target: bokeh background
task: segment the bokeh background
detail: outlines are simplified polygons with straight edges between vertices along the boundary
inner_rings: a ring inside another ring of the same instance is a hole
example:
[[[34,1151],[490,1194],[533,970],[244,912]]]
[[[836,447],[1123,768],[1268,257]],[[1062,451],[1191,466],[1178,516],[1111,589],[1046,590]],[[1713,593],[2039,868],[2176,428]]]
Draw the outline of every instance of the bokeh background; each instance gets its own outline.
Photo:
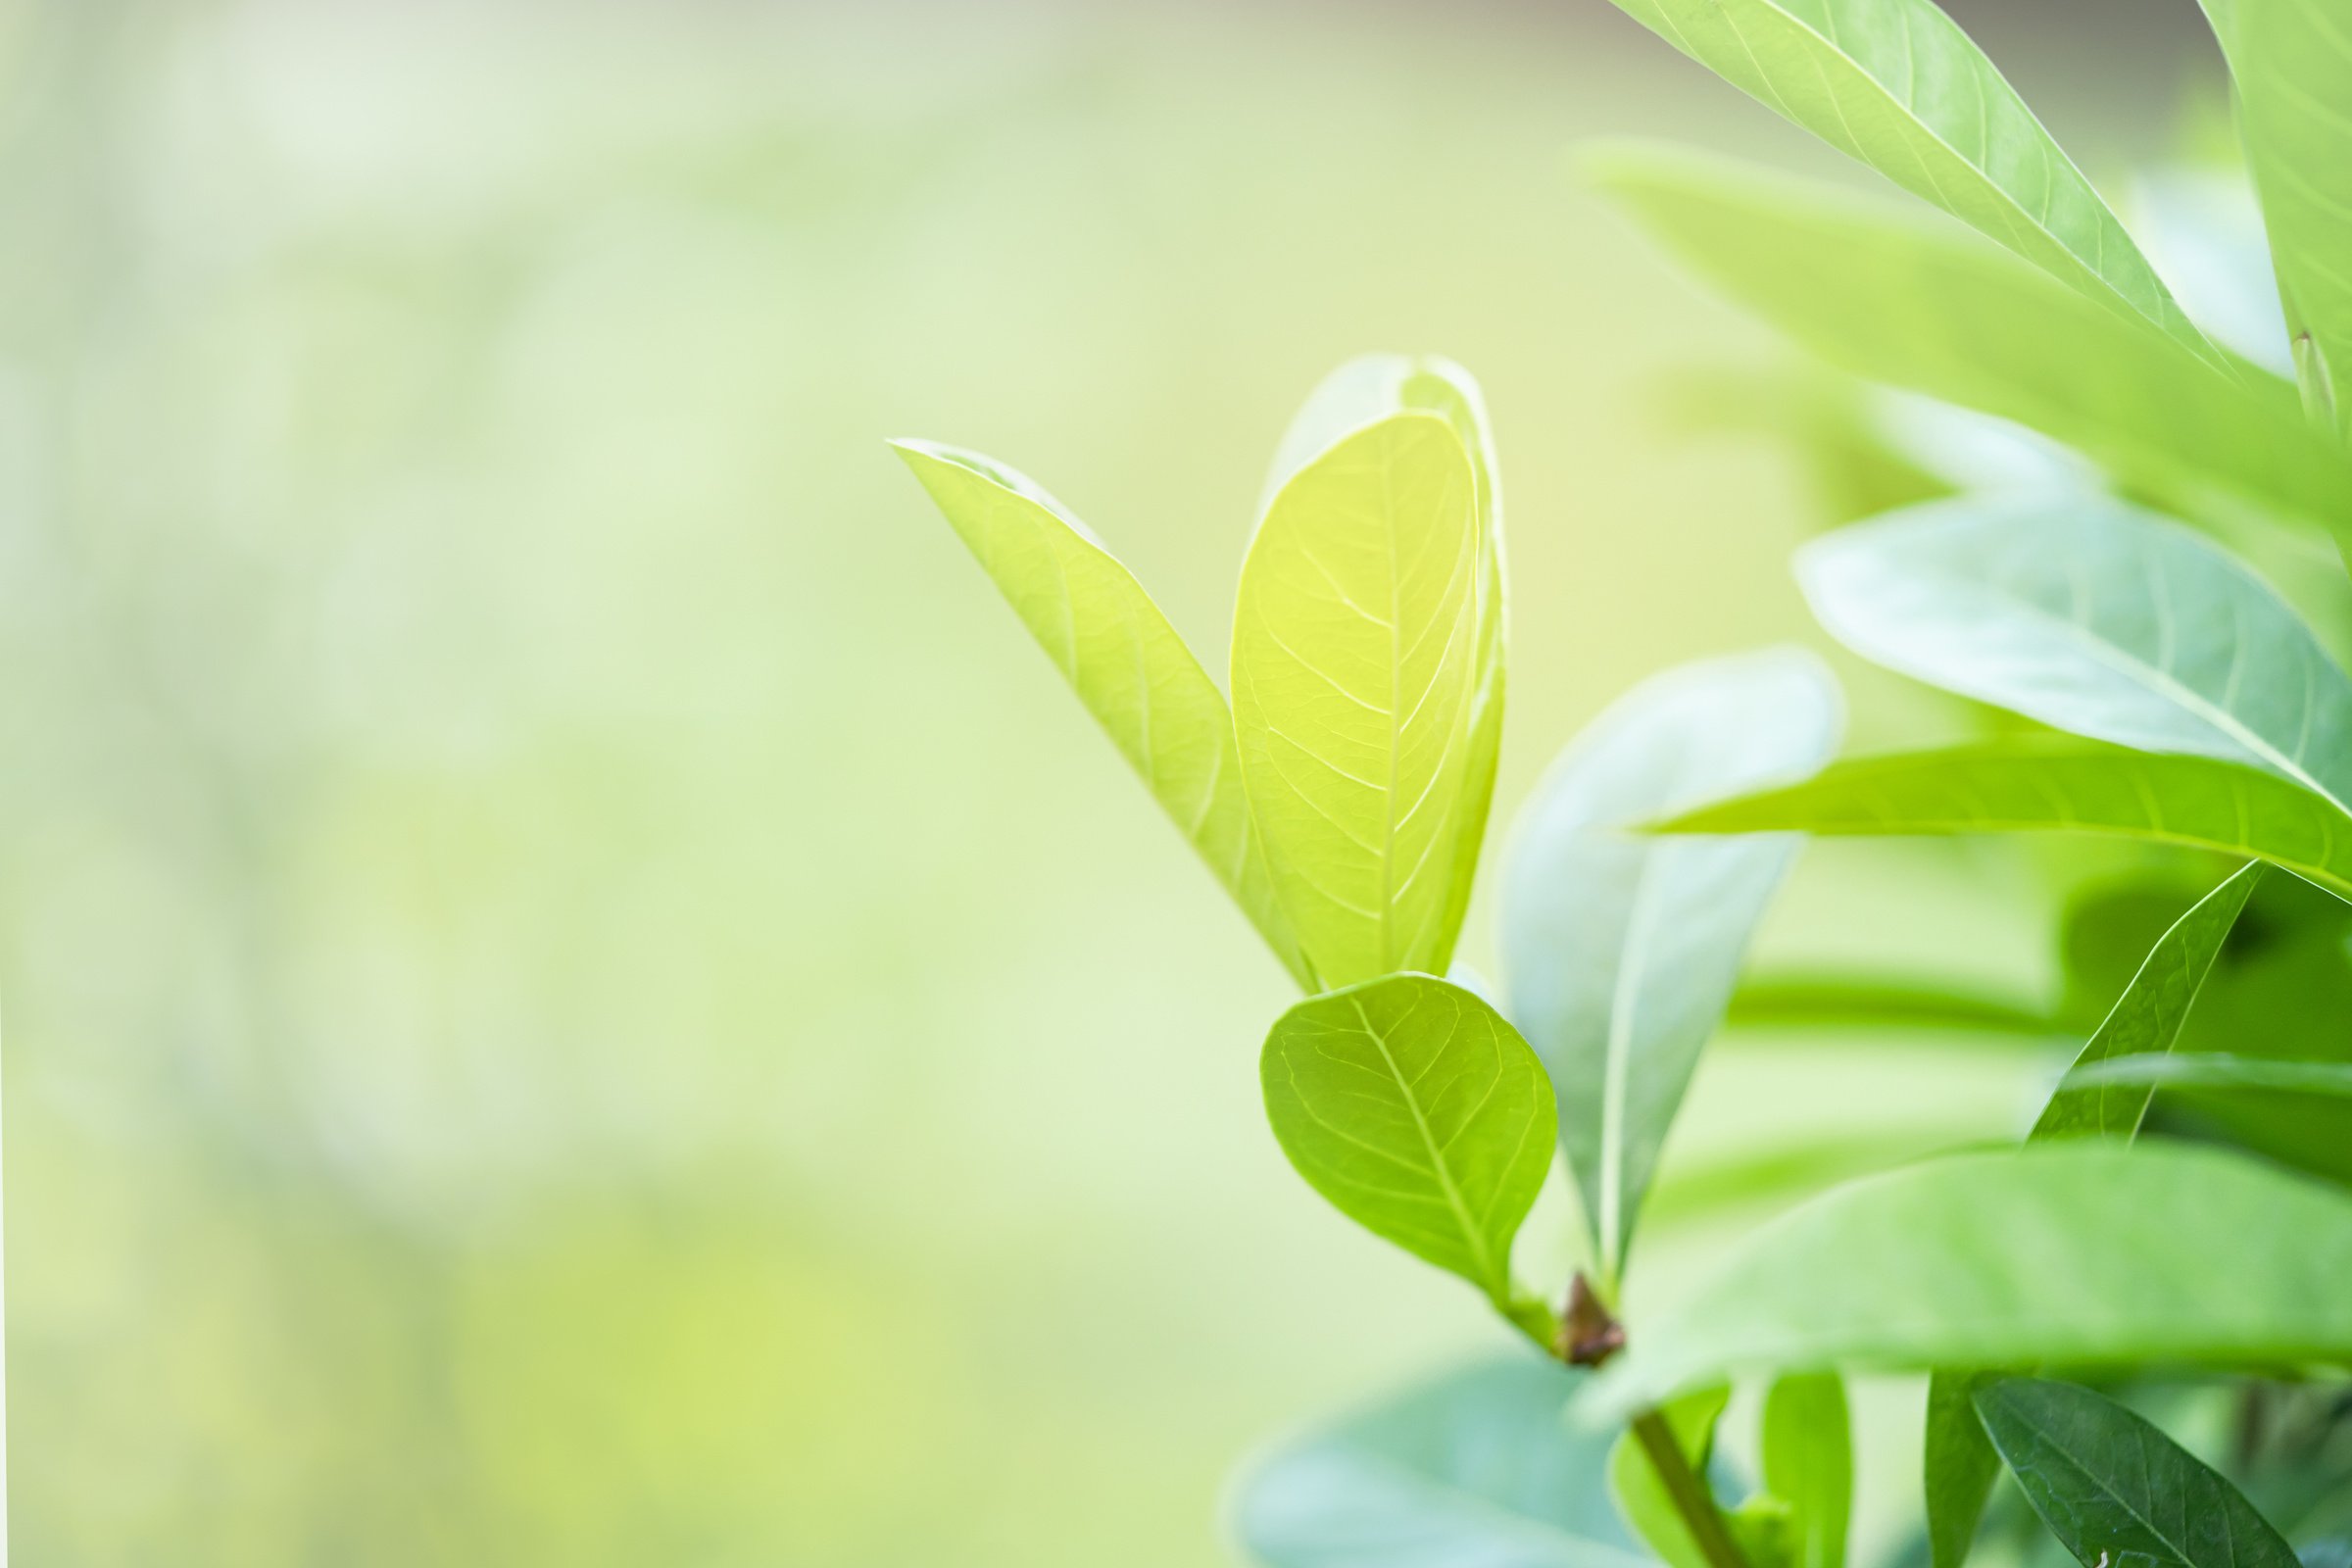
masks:
[[[1485,380],[1502,448],[1517,622],[1497,825],[1574,728],[1636,678],[1687,657],[1810,636],[1783,560],[1832,501],[1788,442],[1691,418],[1693,373],[1748,377],[1750,424],[1801,423],[1808,383],[1770,337],[1689,286],[1577,184],[1570,150],[1595,134],[1660,133],[1852,177],[1597,0],[1152,4],[19,0],[0,21],[0,862],[12,1542],[24,1566],[1175,1565],[1226,1562],[1218,1499],[1236,1459],[1271,1434],[1495,1342],[1464,1293],[1338,1221],[1282,1164],[1256,1106],[1254,1050],[1287,986],[882,444],[905,433],[982,448],[1048,483],[1131,562],[1214,669],[1261,473],[1293,407],[1342,358],[1377,348],[1449,353]],[[1775,1152],[1823,1121],[1868,1126],[1860,1159],[2011,1131],[2043,1064],[1955,1042],[1875,1051],[1786,1036],[1726,1043],[1703,1071],[1636,1290],[1655,1290],[1808,1178]],[[2031,868],[1991,851],[1873,845],[1812,852],[1766,937],[1764,962],[1940,966],[2028,999],[2053,984]],[[2214,78],[2190,0],[2035,5],[1955,4],[2093,175],[2114,180],[2177,144],[2176,112]],[[1949,717],[1858,681],[1859,744]],[[1900,1490],[1900,1446],[1865,1447],[1865,1487]]]

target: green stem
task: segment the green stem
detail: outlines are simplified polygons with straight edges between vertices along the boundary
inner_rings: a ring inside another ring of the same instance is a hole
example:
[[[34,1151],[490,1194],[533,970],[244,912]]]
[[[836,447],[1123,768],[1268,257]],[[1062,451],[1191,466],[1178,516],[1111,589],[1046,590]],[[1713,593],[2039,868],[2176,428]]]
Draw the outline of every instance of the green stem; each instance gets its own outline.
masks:
[[[1654,1408],[1636,1417],[1630,1427],[1710,1568],[1748,1568],[1745,1557],[1734,1540],[1704,1480],[1694,1471],[1665,1418]]]

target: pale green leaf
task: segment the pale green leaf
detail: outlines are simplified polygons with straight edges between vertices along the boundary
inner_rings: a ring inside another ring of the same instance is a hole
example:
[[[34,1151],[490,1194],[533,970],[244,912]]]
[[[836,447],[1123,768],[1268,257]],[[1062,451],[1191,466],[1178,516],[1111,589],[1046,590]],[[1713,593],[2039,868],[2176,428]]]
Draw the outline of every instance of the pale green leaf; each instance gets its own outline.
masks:
[[[2343,1290],[2343,1260],[2352,1257],[2352,1197],[2239,1155],[2200,1146],[2073,1140],[1939,1158],[1835,1190],[1755,1231],[1707,1281],[1639,1327],[1628,1349],[1587,1394],[1593,1417],[1619,1416],[1676,1393],[1754,1370],[1991,1370],[2036,1364],[2111,1367],[2155,1361],[2231,1365],[2352,1361],[2352,1293]]]
[[[1254,1466],[1237,1491],[1233,1521],[1243,1546],[1268,1568],[1643,1568],[1649,1560],[1630,1541],[1609,1503],[1604,1473],[1608,1435],[1586,1432],[1561,1419],[1561,1409],[1586,1375],[1532,1354],[1466,1368],[1285,1445]]]
[[[2278,864],[2343,898],[2352,899],[2352,820],[2327,800],[2263,770],[2201,757],[2149,755],[2083,742],[2023,737],[1951,748],[1844,761],[1802,784],[1720,803],[1659,824],[1660,831],[1700,834],[1800,831],[1841,836],[1906,836],[2077,830],[2205,849]]]
[[[2352,1062],[2326,1060],[2294,1060],[2212,1053],[2160,1055],[2122,1055],[2072,1069],[2062,1084],[2070,1090],[2115,1086],[2209,1092],[2281,1093],[2352,1100]]]
[[[1438,979],[1410,974],[1388,977],[1301,1002],[1278,1019],[1265,1044],[1260,1071],[1269,1120],[1286,1154],[1311,1187],[1367,1229],[1480,1287],[1499,1309],[1535,1333],[1529,1315],[1513,1298],[1509,1270],[1511,1244],[1549,1169],[1554,1127],[1552,1097],[1538,1058],[1509,1023],[1477,996]]]
[[[2240,169],[2185,164],[2143,171],[2132,177],[2129,215],[2152,262],[2171,283],[2180,304],[2211,339],[2274,374],[2291,378],[2294,366],[2261,212],[2251,185]]]
[[[1619,1513],[1629,1527],[1668,1568],[1713,1568],[1706,1553],[1695,1538],[1635,1433],[1622,1433],[1609,1454],[1607,1470],[1610,1491]],[[1706,1477],[1709,1471],[1716,1428],[1730,1396],[1728,1385],[1688,1394],[1670,1402],[1661,1414],[1695,1476]]]
[[[1750,1029],[1920,1030],[2019,1037],[2039,1042],[2066,1033],[2065,1026],[2043,1010],[1991,995],[1964,983],[1861,972],[1824,973],[1776,972],[1745,979],[1735,992],[1725,1015],[1726,1023]]]
[[[1280,442],[1267,492],[1267,506],[1298,469],[1351,432],[1399,412],[1421,411],[1446,418],[1473,464],[1482,545],[1478,661],[1479,675],[1451,881],[1444,928],[1459,933],[1476,876],[1492,799],[1504,706],[1507,619],[1502,511],[1494,440],[1481,390],[1469,372],[1448,360],[1433,356],[1371,355],[1346,363],[1316,388]]]
[[[1738,87],[1921,198],[1933,202],[2118,315],[2153,324],[2198,354],[2212,353],[2116,217],[1982,50],[1932,0],[1616,0],[1622,9]]]
[[[1841,716],[1836,683],[1809,654],[1778,651],[1687,666],[1645,682],[1611,706],[1565,753],[1540,785],[1516,827],[1504,886],[1501,936],[1511,1012],[1544,1061],[1558,1099],[1560,1140],[1592,1224],[1604,1278],[1616,1279],[1664,1141],[1702,1049],[1721,1021],[1752,930],[1797,847],[1794,838],[1672,842],[1626,831],[1647,818],[1746,786],[1800,776],[1818,767],[1834,750]]]
[[[2227,1479],[2203,1464],[2135,1413],[2084,1388],[2040,1380],[2003,1377],[1976,1391],[1975,1405],[1991,1440],[2033,1506],[2057,1539],[2087,1568],[2132,1564],[2157,1568],[2300,1568],[2292,1547]]]
[[[1279,904],[1250,816],[1229,710],[1224,697],[1137,580],[1075,516],[1027,477],[976,454],[924,442],[901,441],[897,450],[1088,709],[1294,976],[1311,989],[1314,981]]]
[[[2224,944],[2266,867],[2253,860],[2228,878],[2181,916],[2157,943],[2110,1012],[2075,1060],[2075,1073],[2108,1059],[2170,1053]],[[2053,1095],[2032,1130],[2031,1140],[2090,1136],[2132,1138],[2137,1131],[2154,1091],[2141,1085],[2082,1085],[2078,1079]]]
[[[1300,468],[1280,489],[1261,522],[1243,568],[1232,654],[1232,686],[1243,776],[1279,900],[1316,974],[1334,987],[1401,970],[1444,971],[1454,942],[1452,880],[1465,856],[1479,712],[1482,543],[1474,466],[1448,420],[1430,413],[1392,415],[1346,437]]]
[[[1926,1515],[1932,1568],[1960,1568],[1968,1556],[2001,1465],[1973,1407],[1973,1395],[1982,1375],[1938,1374],[1931,1379],[1926,1412],[1924,1452]]]
[[[2136,487],[2193,500],[2216,493],[2345,534],[2352,519],[2352,470],[2335,445],[2307,424],[2292,387],[2249,366],[2233,377],[2199,360],[2171,339],[2106,312],[1971,238],[1884,203],[1713,160],[1644,149],[1617,151],[1591,161],[1596,180],[1700,276],[1825,358],[1853,373],[2014,420],[2069,444]]]
[[[1761,1456],[1764,1489],[1788,1505],[1793,1568],[1843,1568],[1852,1506],[1853,1465],[1851,1427],[1842,1381],[1835,1372],[1798,1373],[1777,1380],[1768,1394],[1762,1418]]]
[[[2340,431],[2352,431],[2352,17],[2337,0],[2237,0],[2215,19],[2234,76],[2242,140],[2262,204],[2287,325],[2310,402]]]
[[[1967,497],[1911,508],[1815,540],[1796,556],[1796,574],[1822,626],[1855,653],[1907,675],[2082,735],[2142,750],[2214,756],[2265,767],[2345,804],[2352,803],[2352,684],[2294,610],[2238,560],[2178,522],[2093,494],[2040,494]]]

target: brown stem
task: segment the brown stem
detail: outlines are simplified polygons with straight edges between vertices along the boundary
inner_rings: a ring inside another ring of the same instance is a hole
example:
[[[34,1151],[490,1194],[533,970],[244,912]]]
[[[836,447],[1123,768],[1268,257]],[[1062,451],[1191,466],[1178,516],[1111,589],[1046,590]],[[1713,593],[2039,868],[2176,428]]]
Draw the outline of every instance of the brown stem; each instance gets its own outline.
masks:
[[[1744,1555],[1733,1537],[1703,1478],[1693,1469],[1664,1416],[1654,1408],[1635,1417],[1630,1428],[1711,1568],[1748,1568]]]

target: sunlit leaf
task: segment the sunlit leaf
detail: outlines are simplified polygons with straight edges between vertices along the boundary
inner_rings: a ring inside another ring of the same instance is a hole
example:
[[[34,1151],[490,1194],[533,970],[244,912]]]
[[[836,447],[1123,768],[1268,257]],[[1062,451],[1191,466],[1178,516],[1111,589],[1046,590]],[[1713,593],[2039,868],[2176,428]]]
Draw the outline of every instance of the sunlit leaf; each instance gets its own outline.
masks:
[[[2215,341],[2278,376],[2292,377],[2294,367],[2262,215],[2250,184],[2239,170],[2186,165],[2142,171],[2131,182],[2130,216],[2147,254],[2173,287],[2181,306]]]
[[[1755,1231],[1710,1279],[1643,1323],[1585,1399],[1594,1417],[1618,1416],[1680,1391],[1754,1370],[1996,1370],[2026,1365],[2107,1367],[2157,1361],[2233,1365],[2352,1359],[2352,1293],[2343,1289],[2343,1259],[2352,1256],[2352,1197],[2240,1155],[2191,1145],[2071,1140],[1934,1160],[1837,1189]]]
[[[2200,355],[2212,352],[2112,212],[1982,50],[1932,0],[1616,0],[1621,8],[1728,81],[1920,197],[1936,204],[2119,315],[2151,323]]]
[[[1293,974],[1310,987],[1313,981],[1275,895],[1245,798],[1231,716],[1224,697],[1136,579],[1076,518],[1029,479],[975,454],[922,442],[903,441],[896,448],[1109,737]]]
[[[1768,1393],[1762,1418],[1761,1459],[1764,1490],[1788,1504],[1792,1568],[1843,1568],[1852,1504],[1853,1459],[1850,1423],[1842,1381],[1836,1373],[1801,1373],[1778,1379]]]
[[[2241,135],[2265,216],[2287,326],[2307,394],[2337,429],[2352,431],[2352,19],[2335,0],[2235,0],[2224,7],[2208,2],[2234,78]]]
[[[2216,492],[2345,534],[2352,514],[2352,469],[2334,444],[2307,425],[2293,388],[2250,366],[2233,377],[2209,366],[2172,339],[2110,314],[1964,234],[1844,192],[1688,155],[1623,148],[1590,160],[1594,178],[1699,275],[1834,364],[1857,374],[2011,419],[2055,437],[2139,488],[2193,499]]]
[[[2197,1460],[2142,1417],[2087,1389],[2040,1380],[2003,1377],[1978,1389],[1974,1401],[1995,1447],[2043,1522],[2085,1568],[2112,1568],[2119,1563],[2147,1564],[2154,1568],[2299,1568],[2293,1549],[2228,1480]]]
[[[1934,685],[2023,713],[2058,728],[2142,750],[2218,757],[2263,766],[2343,803],[2352,802],[2352,684],[2290,606],[2236,559],[2180,524],[2122,503],[2080,492],[1933,502],[1823,537],[1799,551],[1795,570],[1824,629],[1863,657]]]
[[[2035,737],[1844,761],[1804,783],[1702,808],[1659,825],[1676,833],[1810,832],[1823,835],[1904,836],[2071,830],[2189,846],[2271,861],[2345,898],[2352,898],[2352,819],[2326,800],[2265,771],[2202,757],[2146,755],[2083,742],[2048,741]]]
[[[1504,706],[1507,618],[1502,512],[1493,435],[1479,385],[1466,370],[1446,359],[1431,356],[1372,355],[1348,362],[1318,385],[1280,442],[1267,492],[1267,505],[1298,470],[1347,434],[1396,413],[1418,411],[1435,414],[1451,424],[1475,469],[1482,558],[1477,661],[1479,672],[1450,886],[1444,919],[1448,932],[1460,930],[1475,879],[1493,793]]]
[[[1972,1396],[1982,1380],[1980,1375],[1938,1374],[1931,1379],[1925,1415],[1924,1446],[1925,1500],[1932,1568],[1960,1568],[1968,1556],[1999,1470],[1999,1460],[1976,1413]]]
[[[1962,984],[1870,973],[1802,973],[1781,972],[1744,979],[1734,993],[1725,1021],[1741,1027],[1821,1030],[1935,1030],[2045,1040],[2066,1032],[2064,1025],[2044,1010],[1989,995]]]
[[[1796,848],[1794,839],[1667,840],[1626,831],[1631,824],[1746,786],[1803,775],[1819,766],[1835,747],[1841,710],[1835,683],[1811,656],[1785,650],[1689,666],[1645,682],[1611,707],[1572,745],[1543,781],[1515,830],[1504,889],[1501,934],[1511,1013],[1544,1060],[1558,1099],[1560,1139],[1592,1224],[1604,1276],[1616,1277],[1662,1146],[1701,1050],[1720,1022],[1752,930]]]
[[[1604,1471],[1609,1435],[1586,1432],[1561,1419],[1562,1406],[1586,1375],[1528,1354],[1465,1369],[1288,1444],[1255,1466],[1238,1490],[1234,1513],[1237,1533],[1248,1551],[1270,1568],[1642,1568],[1648,1560],[1627,1537],[1608,1498]]]
[[[2297,1094],[2332,1099],[2352,1099],[2352,1062],[2286,1060],[2269,1057],[2201,1053],[2188,1054],[2125,1055],[2074,1068],[2063,1082],[2068,1090],[2118,1086],[2226,1093],[2231,1091]]]
[[[1635,1432],[1621,1434],[1607,1459],[1608,1484],[1617,1508],[1629,1528],[1670,1568],[1714,1568],[1706,1552],[1696,1540]],[[1707,1477],[1711,1466],[1715,1431],[1730,1396],[1728,1385],[1688,1394],[1668,1403],[1662,1412],[1667,1426],[1694,1476]]]
[[[1293,474],[1270,504],[1243,566],[1232,656],[1232,686],[1243,776],[1279,900],[1317,976],[1334,987],[1402,970],[1444,971],[1455,941],[1453,880],[1465,855],[1479,706],[1482,552],[1475,468],[1449,421],[1431,413],[1396,414],[1346,437]]]
[[[1427,976],[1399,974],[1302,1002],[1281,1016],[1266,1041],[1260,1069],[1267,1112],[1284,1152],[1308,1183],[1349,1217],[1406,1250],[1474,1283],[1513,1320],[1535,1331],[1531,1315],[1511,1295],[1510,1246],[1550,1165],[1555,1116],[1549,1087],[1535,1054],[1499,1014],[1468,991]]]

